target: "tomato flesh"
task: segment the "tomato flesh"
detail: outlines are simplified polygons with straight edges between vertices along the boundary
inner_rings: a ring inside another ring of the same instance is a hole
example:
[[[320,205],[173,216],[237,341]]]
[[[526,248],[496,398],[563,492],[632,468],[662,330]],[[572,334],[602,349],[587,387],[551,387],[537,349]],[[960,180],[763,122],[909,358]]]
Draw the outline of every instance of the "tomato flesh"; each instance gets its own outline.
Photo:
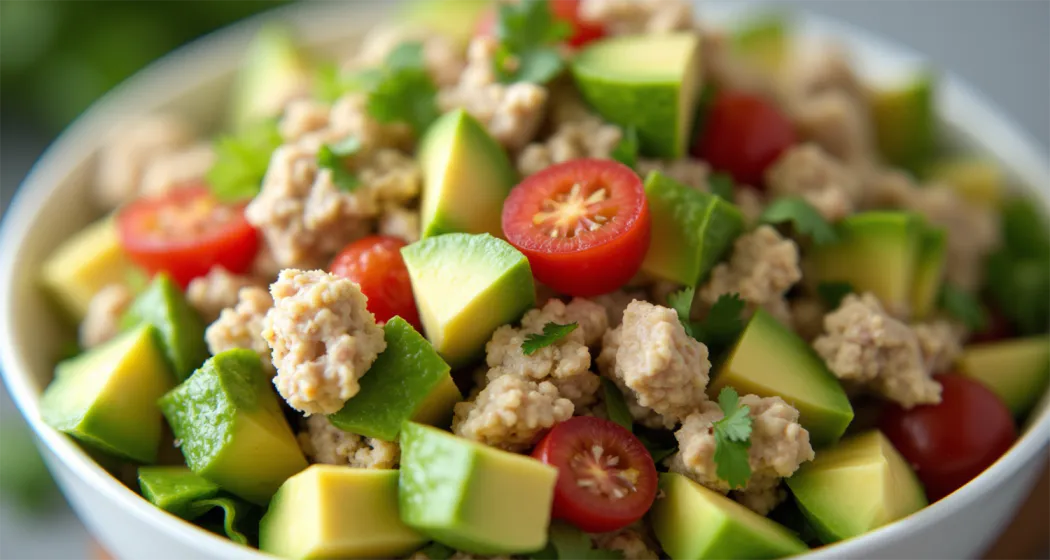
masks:
[[[363,238],[348,245],[334,258],[330,266],[331,273],[351,280],[358,284],[363,294],[368,298],[367,307],[378,321],[386,322],[395,316],[399,316],[421,332],[421,323],[412,290],[409,273],[399,250],[407,244],[396,237],[375,235]]]
[[[709,162],[715,170],[729,173],[737,183],[763,189],[763,177],[766,169],[789,147],[797,141],[795,130],[789,120],[767,101],[755,95],[731,92],[724,92],[717,95],[706,118],[706,123],[693,148],[693,155]]]
[[[216,265],[236,274],[246,272],[254,260],[259,245],[258,234],[244,217],[244,204],[233,205],[221,203],[204,186],[192,186],[175,190],[161,197],[135,200],[121,209],[116,218],[118,236],[122,247],[131,260],[151,274],[166,272],[175,282],[184,287],[194,278],[205,275]]]
[[[628,282],[639,270],[650,244],[650,215],[642,181],[630,168],[611,160],[579,159],[552,166],[527,178],[512,190],[505,202],[502,215],[502,227],[506,239],[528,257],[535,278],[558,292],[575,296],[590,296],[611,292]]]
[[[622,528],[640,519],[651,507],[657,493],[657,473],[651,456],[642,443],[629,431],[613,422],[593,417],[578,416],[555,425],[534,449],[533,457],[558,469],[551,517],[567,521],[584,531],[594,533],[612,531]]]
[[[572,28],[572,32],[566,42],[573,47],[581,47],[592,41],[602,38],[606,34],[603,25],[583,21],[579,16],[579,6],[580,0],[550,0],[550,6],[552,13],[556,19],[569,23]],[[475,36],[490,36],[495,33],[496,13],[494,9],[489,9],[482,14],[475,27]]]
[[[880,420],[880,428],[906,460],[911,463],[924,486],[930,501],[935,501],[951,493],[981,473],[1009,449],[1017,437],[1014,421],[1008,409],[998,396],[978,381],[958,375],[941,375],[933,377],[943,386],[942,399],[940,404],[916,406],[908,411],[896,405],[887,406]]]

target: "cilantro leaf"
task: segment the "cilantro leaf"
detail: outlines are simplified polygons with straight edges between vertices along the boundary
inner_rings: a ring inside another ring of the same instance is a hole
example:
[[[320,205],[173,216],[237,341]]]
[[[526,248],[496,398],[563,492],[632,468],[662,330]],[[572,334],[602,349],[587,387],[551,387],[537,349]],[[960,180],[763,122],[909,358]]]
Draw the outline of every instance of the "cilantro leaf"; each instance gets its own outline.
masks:
[[[282,142],[276,121],[268,120],[256,123],[239,133],[220,137],[215,143],[216,160],[206,175],[207,182],[213,194],[221,201],[238,201],[252,198],[259,192],[263,178],[268,167],[271,154]]]
[[[243,545],[248,545],[248,539],[236,526],[238,516],[244,517],[251,506],[235,498],[229,497],[217,497],[198,500],[190,504],[188,519],[194,519],[203,515],[214,508],[222,508],[224,517],[223,529],[228,539]]]
[[[354,137],[349,137],[334,144],[325,144],[318,149],[317,160],[319,168],[331,169],[333,182],[339,189],[348,192],[353,192],[362,184],[357,176],[347,169],[344,159],[357,153],[361,148],[361,142]]]
[[[316,99],[329,104],[333,103],[345,94],[351,92],[367,92],[376,86],[383,77],[382,70],[373,68],[348,72],[344,71],[337,65],[333,63],[323,63],[316,69],[313,79],[313,94]]]
[[[549,322],[544,325],[542,334],[533,333],[526,336],[522,344],[522,350],[525,355],[530,355],[540,349],[551,345],[563,338],[573,331],[578,327],[578,323],[560,324]]]
[[[658,464],[663,460],[677,451],[676,445],[659,441],[643,433],[635,433],[636,436],[649,452],[654,462]]]
[[[731,387],[724,387],[718,396],[718,403],[725,416],[713,424],[716,445],[715,454],[716,472],[719,477],[729,483],[730,488],[737,488],[745,486],[751,475],[748,453],[751,443],[752,420],[749,415],[750,411],[748,406],[739,404],[739,394]]]
[[[603,390],[604,401],[608,418],[631,432],[633,425],[633,418],[627,406],[624,396],[620,390],[612,380],[605,377],[600,377]]]
[[[764,210],[760,217],[760,223],[773,224],[791,222],[798,233],[811,237],[816,244],[821,245],[837,242],[838,238],[837,232],[810,203],[800,197],[791,196],[776,199]]]
[[[548,0],[535,0],[513,3],[499,3],[495,29],[496,37],[500,44],[493,62],[494,72],[501,83],[528,82],[542,84],[557,76],[562,70],[564,63],[556,44],[569,36],[572,31],[570,24],[553,17]]]
[[[980,302],[971,294],[958,288],[951,284],[946,283],[942,287],[939,297],[939,307],[949,314],[962,322],[972,331],[979,331],[983,329],[987,321],[986,313]]]
[[[745,302],[735,293],[721,295],[711,308],[704,320],[694,325],[694,331],[701,341],[711,348],[721,349],[730,344],[744,330],[744,323],[741,316],[746,306]]]
[[[621,138],[614,148],[611,154],[613,159],[629,167],[634,168],[637,163],[639,148],[639,143],[636,126],[629,125],[623,129]]]
[[[368,92],[367,109],[369,114],[377,120],[384,123],[401,122],[407,123],[419,134],[441,115],[436,103],[437,89],[426,68],[424,62],[422,42],[407,42],[399,45],[387,56],[382,70],[372,70],[358,74],[354,83],[359,84]]]
[[[846,295],[856,292],[854,288],[849,282],[821,282],[817,287],[817,294],[829,309],[837,309]]]
[[[596,549],[589,535],[565,523],[557,522],[551,524],[548,544],[547,548],[531,556],[534,560],[620,560],[624,558],[622,551],[614,550]]]
[[[695,287],[687,287],[668,295],[668,305],[671,309],[675,310],[681,323],[687,334],[695,338],[694,328],[694,324],[691,320],[691,312],[692,304],[695,294]]]
[[[717,172],[712,174],[708,177],[708,183],[712,194],[733,203],[733,196],[735,185],[732,177],[724,173]]]
[[[418,551],[422,553],[430,560],[447,560],[454,554],[454,550],[447,546],[437,542],[432,542]]]

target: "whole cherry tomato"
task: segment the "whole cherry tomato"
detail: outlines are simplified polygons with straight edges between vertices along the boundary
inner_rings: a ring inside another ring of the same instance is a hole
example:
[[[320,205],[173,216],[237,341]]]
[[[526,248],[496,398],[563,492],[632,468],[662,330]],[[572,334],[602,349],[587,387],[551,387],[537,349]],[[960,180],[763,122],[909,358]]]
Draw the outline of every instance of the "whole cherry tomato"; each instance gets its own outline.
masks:
[[[603,26],[582,20],[579,15],[579,8],[580,0],[549,0],[552,13],[556,19],[569,23],[572,28],[572,33],[566,43],[574,47],[580,47],[592,41],[602,38],[606,34]],[[483,13],[475,27],[475,34],[479,36],[489,36],[493,34],[496,20],[496,13],[494,9],[489,9]]]
[[[399,250],[405,246],[405,242],[395,237],[375,235],[363,238],[348,245],[334,258],[330,266],[331,273],[351,280],[358,284],[363,294],[368,298],[367,307],[378,321],[386,322],[395,316],[399,316],[410,324],[418,331],[422,330],[407,268]]]

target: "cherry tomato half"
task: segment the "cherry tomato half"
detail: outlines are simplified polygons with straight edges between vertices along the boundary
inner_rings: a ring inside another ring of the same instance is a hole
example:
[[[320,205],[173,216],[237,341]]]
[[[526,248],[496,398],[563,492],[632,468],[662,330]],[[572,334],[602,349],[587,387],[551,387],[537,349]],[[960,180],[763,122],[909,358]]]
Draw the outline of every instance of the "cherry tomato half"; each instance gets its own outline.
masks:
[[[758,96],[742,93],[724,92],[717,95],[711,106],[703,129],[693,148],[693,155],[709,162],[714,169],[731,174],[737,183],[762,188],[764,172],[780,155],[797,140],[793,125],[773,105]]]
[[[577,296],[590,296],[610,292],[625,284],[638,272],[649,246],[650,236],[650,215],[642,182],[630,168],[611,160],[579,159],[552,166],[527,178],[512,190],[505,202],[502,214],[502,228],[506,239],[528,257],[534,275],[540,282],[561,293]]]
[[[657,473],[651,456],[642,443],[629,431],[613,422],[593,417],[578,416],[555,425],[533,450],[532,457],[558,469],[552,512],[553,518],[566,520],[584,531],[594,533],[618,530],[640,519],[651,507],[657,493]]]
[[[257,231],[244,218],[244,203],[232,205],[221,203],[204,186],[191,186],[174,190],[162,197],[135,200],[121,209],[116,218],[119,241],[131,260],[151,274],[166,271],[175,282],[184,287],[194,278],[207,274],[212,267],[218,265],[235,274],[247,271],[255,258],[259,243]]]
[[[940,375],[934,377],[943,387],[941,404],[923,405],[907,410],[893,404],[886,408],[880,421],[880,428],[906,460],[914,467],[919,478],[925,486],[928,498],[934,501],[946,496],[978,475],[1008,450],[1017,437],[1012,416],[1003,402],[990,390],[978,381],[958,375]]]
[[[602,38],[605,34],[605,29],[601,25],[584,21],[579,17],[579,8],[580,0],[550,0],[551,11],[556,19],[567,22],[572,26],[572,33],[567,41],[569,45],[578,48],[592,41]],[[493,34],[496,21],[496,13],[494,9],[489,9],[484,12],[476,24],[475,31],[476,36],[489,36]]]
[[[387,321],[396,315],[408,322],[418,331],[422,330],[407,268],[399,250],[407,244],[396,237],[375,235],[363,238],[348,245],[333,260],[330,266],[330,273],[350,279],[359,285],[362,292],[368,299],[367,307],[377,321]]]

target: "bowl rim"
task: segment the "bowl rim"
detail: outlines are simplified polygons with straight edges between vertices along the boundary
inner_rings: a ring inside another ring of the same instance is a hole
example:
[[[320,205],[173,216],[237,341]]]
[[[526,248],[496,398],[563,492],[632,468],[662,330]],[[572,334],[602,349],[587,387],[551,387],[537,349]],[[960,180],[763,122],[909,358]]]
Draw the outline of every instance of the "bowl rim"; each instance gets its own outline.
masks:
[[[38,438],[81,482],[93,486],[109,500],[136,515],[149,526],[188,547],[223,557],[265,558],[266,553],[236,544],[158,509],[107,472],[72,440],[43,423],[39,413],[39,396],[27,362],[16,347],[12,333],[16,325],[11,303],[15,282],[14,265],[20,261],[26,237],[53,191],[98,149],[99,132],[107,129],[110,116],[124,112],[141,115],[152,105],[146,92],[165,91],[164,99],[183,97],[204,83],[221,78],[240,63],[238,55],[259,27],[277,19],[290,23],[294,29],[315,28],[319,22],[339,20],[344,36],[363,31],[399,3],[354,2],[334,7],[326,3],[284,7],[248,18],[190,43],[162,57],[95,102],[56,139],[33,166],[13,198],[0,227],[0,247],[16,248],[0,252],[0,368],[12,398]],[[941,70],[937,111],[940,119],[971,138],[983,154],[994,155],[1008,172],[1018,175],[1026,189],[1050,209],[1050,164],[1043,148],[983,96],[951,72]],[[805,558],[829,558],[861,556],[879,549],[880,542],[895,541],[923,531],[938,521],[973,505],[997,488],[998,481],[1008,480],[1025,468],[1050,441],[1050,407],[1045,407],[1011,449],[980,475],[949,496],[913,514],[852,539],[814,549]],[[856,26],[802,10],[790,12],[801,36],[834,36],[854,54],[865,52],[894,66],[923,60],[917,53]],[[755,9],[750,3],[703,5],[697,14],[720,23],[735,20]],[[308,45],[320,42],[315,38],[303,41]],[[331,16],[352,14],[349,20]]]

